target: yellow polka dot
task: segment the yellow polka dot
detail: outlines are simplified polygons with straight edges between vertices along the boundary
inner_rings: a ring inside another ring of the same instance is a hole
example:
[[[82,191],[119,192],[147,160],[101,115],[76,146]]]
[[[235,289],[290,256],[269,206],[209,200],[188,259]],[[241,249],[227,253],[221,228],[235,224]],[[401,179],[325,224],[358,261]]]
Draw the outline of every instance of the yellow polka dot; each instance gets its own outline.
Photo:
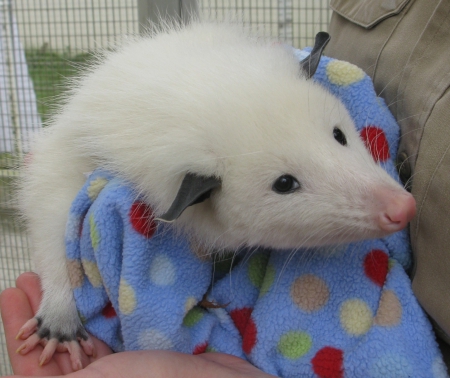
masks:
[[[378,309],[376,315],[374,319],[374,324],[382,326],[394,326],[400,323],[402,313],[402,307],[400,302],[398,298],[395,293],[391,290],[384,290],[382,293]]]
[[[127,315],[131,314],[136,308],[136,299],[134,291],[132,287],[123,279],[121,278],[119,288],[119,299],[118,297],[120,311],[124,314]]]
[[[329,296],[329,290],[326,283],[320,278],[311,274],[307,274],[299,277],[295,280],[291,287],[290,295],[295,304],[305,311],[310,312],[316,311],[323,307],[328,302]]]
[[[83,267],[86,275],[91,284],[95,287],[100,287],[102,284],[102,279],[96,263],[94,262],[83,259],[82,262]]]
[[[67,260],[66,264],[71,285],[72,289],[74,289],[82,286],[84,278],[83,271],[83,269],[80,261],[78,260]]]
[[[331,83],[338,85],[344,86],[352,84],[362,80],[364,76],[364,72],[358,67],[350,63],[342,61],[334,60],[327,64],[326,70],[327,76]]]
[[[190,297],[186,300],[184,308],[184,314],[188,313],[197,303],[196,299],[194,297]]]
[[[93,214],[91,214],[89,219],[90,233],[91,241],[94,251],[97,249],[100,242],[100,235],[97,228]]]
[[[346,332],[352,335],[357,336],[363,335],[369,331],[372,325],[373,321],[372,313],[370,309],[366,303],[361,300],[357,299],[352,299],[343,303],[340,310],[340,319],[342,327],[344,328]]]
[[[91,182],[87,190],[88,196],[91,200],[92,201],[94,201],[105,186],[108,182],[109,181],[104,178],[97,178]]]

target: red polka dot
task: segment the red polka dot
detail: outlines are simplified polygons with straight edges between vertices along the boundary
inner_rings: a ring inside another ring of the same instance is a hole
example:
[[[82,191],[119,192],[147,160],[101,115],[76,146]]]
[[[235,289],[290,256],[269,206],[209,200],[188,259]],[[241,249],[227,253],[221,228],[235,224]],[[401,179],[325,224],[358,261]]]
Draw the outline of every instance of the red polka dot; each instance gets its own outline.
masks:
[[[388,270],[388,255],[384,252],[380,250],[373,250],[365,256],[364,263],[364,269],[366,276],[372,280],[376,284],[381,287],[384,284]]]
[[[198,345],[194,348],[193,355],[196,355],[205,353],[207,346],[208,348],[208,343],[206,342],[203,343]]]
[[[389,145],[387,139],[383,130],[377,127],[373,126],[366,126],[361,132],[361,137],[365,144],[367,149],[369,150],[372,156],[375,161],[381,161],[383,162],[390,158]]]
[[[135,202],[131,207],[129,215],[131,224],[136,231],[148,238],[152,237],[156,229],[156,225],[152,218],[154,218],[152,210],[145,203],[141,202]]]
[[[102,315],[106,318],[112,318],[117,316],[115,309],[113,307],[111,302],[108,302],[107,304],[102,311]]]
[[[243,339],[243,349],[246,354],[250,354],[256,342],[257,331],[256,326],[251,316],[253,309],[245,307],[241,309],[236,309],[230,312],[230,315],[232,319]]]
[[[318,351],[311,361],[313,368],[314,373],[318,375],[321,378],[344,378],[343,359],[343,351],[332,347],[324,347]]]
[[[252,308],[243,307],[245,308],[239,309],[231,310],[230,315],[240,334],[243,337],[246,328],[252,312]]]
[[[243,350],[246,354],[250,354],[252,350],[256,343],[257,335],[257,329],[255,324],[252,318],[250,318],[247,325],[243,338]]]

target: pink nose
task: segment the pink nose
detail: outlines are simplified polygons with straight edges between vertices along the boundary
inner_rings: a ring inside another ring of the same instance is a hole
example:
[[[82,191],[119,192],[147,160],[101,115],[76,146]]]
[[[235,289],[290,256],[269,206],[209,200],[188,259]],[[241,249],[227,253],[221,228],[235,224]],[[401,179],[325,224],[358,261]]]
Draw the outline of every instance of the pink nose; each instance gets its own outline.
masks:
[[[411,194],[405,192],[400,194],[396,193],[391,193],[388,195],[382,197],[382,201],[385,205],[383,210],[379,213],[378,224],[381,230],[390,233],[396,232],[402,230],[412,219],[416,213],[416,204],[415,200]]]

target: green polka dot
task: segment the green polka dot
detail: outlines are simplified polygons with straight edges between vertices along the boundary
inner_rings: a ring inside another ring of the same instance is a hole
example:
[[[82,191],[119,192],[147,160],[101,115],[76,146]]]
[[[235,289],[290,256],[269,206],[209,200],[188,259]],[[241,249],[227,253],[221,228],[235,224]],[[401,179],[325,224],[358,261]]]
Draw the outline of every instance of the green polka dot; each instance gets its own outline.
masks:
[[[214,347],[208,346],[207,347],[205,351],[207,353],[216,353],[217,351]]]
[[[92,213],[89,219],[90,231],[91,240],[92,244],[94,250],[96,250],[100,242],[100,238],[95,222],[93,214]]]
[[[183,320],[183,325],[187,327],[192,327],[196,324],[203,318],[204,314],[203,310],[198,307],[194,307],[187,313]]]
[[[390,271],[395,265],[395,260],[393,259],[389,259],[388,262],[388,271]]]
[[[269,257],[267,254],[259,254],[250,258],[248,272],[251,283],[257,288],[261,288],[264,278]]]
[[[285,357],[289,359],[297,359],[301,357],[307,353],[310,349],[312,345],[312,339],[307,333],[303,332],[296,332],[292,331],[283,335],[280,339],[278,343],[278,349],[281,354]]]
[[[260,297],[266,294],[272,285],[275,279],[276,271],[272,264],[268,264],[266,269],[265,276],[262,283],[260,291]]]

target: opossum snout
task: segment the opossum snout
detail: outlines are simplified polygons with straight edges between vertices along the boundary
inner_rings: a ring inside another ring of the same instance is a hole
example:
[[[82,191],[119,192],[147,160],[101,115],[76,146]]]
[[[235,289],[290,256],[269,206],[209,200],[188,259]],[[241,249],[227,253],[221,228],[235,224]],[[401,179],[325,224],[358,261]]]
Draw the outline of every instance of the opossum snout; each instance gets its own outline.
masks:
[[[389,233],[400,231],[412,220],[416,213],[416,202],[412,195],[406,192],[399,194],[398,193],[386,190],[381,190],[375,194],[382,205],[381,210],[378,215],[378,225],[382,231]]]

